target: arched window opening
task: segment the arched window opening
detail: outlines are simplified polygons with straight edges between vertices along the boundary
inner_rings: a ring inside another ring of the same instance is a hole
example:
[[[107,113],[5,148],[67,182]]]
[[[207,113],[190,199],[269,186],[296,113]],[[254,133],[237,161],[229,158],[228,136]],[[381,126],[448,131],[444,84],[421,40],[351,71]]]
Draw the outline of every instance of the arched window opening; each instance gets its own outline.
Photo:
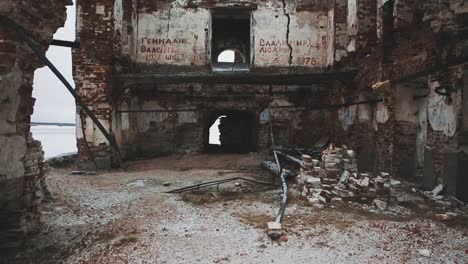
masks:
[[[245,57],[243,54],[236,50],[230,49],[222,51],[218,56],[217,61],[217,62],[232,63],[245,63]]]

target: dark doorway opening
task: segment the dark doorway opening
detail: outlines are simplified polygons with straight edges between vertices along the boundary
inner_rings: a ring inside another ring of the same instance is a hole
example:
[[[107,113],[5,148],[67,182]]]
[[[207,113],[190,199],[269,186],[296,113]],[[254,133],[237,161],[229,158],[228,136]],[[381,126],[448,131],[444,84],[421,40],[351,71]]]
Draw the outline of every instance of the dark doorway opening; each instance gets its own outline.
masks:
[[[392,63],[393,58],[392,57],[392,53],[394,45],[394,14],[393,16],[394,10],[394,0],[387,1],[382,7],[382,47],[381,45],[382,51],[382,57],[384,63]]]
[[[256,150],[255,137],[256,139],[255,120],[254,115],[248,112],[240,111],[219,111],[211,114],[206,123],[206,127],[205,148],[207,152],[216,153],[248,153]]]
[[[212,65],[214,71],[232,71],[247,70],[250,62],[250,12],[241,10],[215,10],[212,15]],[[231,60],[226,60],[225,52],[232,53]]]

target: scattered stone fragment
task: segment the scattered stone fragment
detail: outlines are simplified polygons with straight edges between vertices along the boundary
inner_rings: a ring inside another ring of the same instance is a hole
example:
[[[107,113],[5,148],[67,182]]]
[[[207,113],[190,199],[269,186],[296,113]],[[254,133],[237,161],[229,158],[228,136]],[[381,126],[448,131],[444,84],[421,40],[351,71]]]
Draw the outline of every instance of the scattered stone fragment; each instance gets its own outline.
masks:
[[[166,187],[171,185],[171,183],[169,182],[165,182],[164,181],[163,186],[167,186]]]
[[[136,180],[127,184],[128,187],[145,187],[146,185],[146,181],[144,180]]]
[[[379,199],[374,199],[373,204],[374,205],[380,210],[385,211],[386,211],[388,207],[388,203]]]
[[[418,250],[418,253],[422,256],[427,257],[431,257],[431,251],[427,249],[422,249]]]
[[[267,222],[268,230],[282,230],[282,227],[281,223],[272,222],[268,222],[268,224]]]
[[[307,181],[307,183],[314,187],[318,188],[321,187],[321,182],[320,178],[312,177],[308,177],[306,181]]]
[[[459,215],[457,213],[453,212],[447,212],[446,214],[449,216],[453,217],[457,217]]]
[[[365,177],[361,182],[361,186],[366,187],[368,187],[370,182],[370,179],[367,177]]]
[[[448,208],[452,206],[453,205],[449,202],[440,200],[436,200],[435,202],[438,207],[444,208]]]
[[[396,180],[391,180],[390,182],[390,186],[393,187],[399,187],[401,184],[401,182]]]
[[[381,172],[381,176],[384,177],[382,178],[389,177],[389,173],[385,172]]]
[[[336,198],[332,198],[331,202],[334,204],[342,204],[343,203],[343,199],[342,198],[334,197]]]
[[[443,221],[449,221],[453,220],[453,217],[447,214],[436,214],[435,216],[438,220]]]
[[[318,198],[314,196],[309,196],[311,197],[307,197],[308,203],[311,205],[316,204],[320,202]]]
[[[437,185],[432,191],[432,194],[434,197],[438,195],[442,192],[444,188],[442,184]]]
[[[339,183],[344,183],[348,182],[350,174],[347,170],[344,170],[340,178]]]
[[[272,222],[268,222],[267,224],[268,228],[268,232],[267,232],[269,236],[272,240],[277,240],[282,236],[284,235],[282,229],[281,223]]]

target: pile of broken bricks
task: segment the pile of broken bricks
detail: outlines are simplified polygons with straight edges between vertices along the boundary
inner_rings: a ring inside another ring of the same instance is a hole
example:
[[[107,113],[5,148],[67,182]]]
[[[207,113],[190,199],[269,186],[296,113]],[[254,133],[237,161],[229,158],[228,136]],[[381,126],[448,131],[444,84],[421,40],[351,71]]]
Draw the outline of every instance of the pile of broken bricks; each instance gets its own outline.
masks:
[[[373,204],[381,211],[387,210],[389,201],[392,201],[390,194],[402,184],[398,181],[392,180],[388,173],[382,172],[377,175],[370,173],[359,173],[354,151],[347,149],[345,145],[341,148],[335,148],[331,145],[329,148],[323,151],[321,161],[313,159],[307,155],[302,156],[301,168],[300,173],[297,178],[302,196],[306,198],[311,205],[321,208],[325,205],[330,204],[338,204],[346,200],[357,199],[373,199]]]

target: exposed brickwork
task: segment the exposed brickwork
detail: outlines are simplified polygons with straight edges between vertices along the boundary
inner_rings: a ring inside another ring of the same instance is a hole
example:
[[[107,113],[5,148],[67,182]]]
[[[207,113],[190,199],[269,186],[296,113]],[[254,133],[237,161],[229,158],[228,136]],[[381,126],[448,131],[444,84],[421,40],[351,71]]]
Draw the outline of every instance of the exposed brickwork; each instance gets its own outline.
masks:
[[[32,97],[32,87],[34,70],[42,65],[25,43],[21,42],[15,34],[0,24],[0,187],[0,259],[2,260],[14,257],[16,251],[22,244],[26,234],[37,227],[39,222],[40,182],[44,177],[43,164],[43,154],[40,142],[34,140],[30,133],[30,117],[33,111],[34,101]],[[45,52],[53,34],[65,22],[65,4],[72,4],[69,0],[51,1],[47,0],[38,2],[24,1],[1,1],[0,6],[0,14],[9,18],[30,32],[41,45]]]
[[[112,18],[114,6],[114,1],[110,0],[102,0],[90,2],[81,0],[77,0],[77,7],[81,12],[78,13],[77,41],[81,43],[80,49],[73,49],[73,73],[75,77],[75,89],[82,99],[93,111],[96,116],[105,126],[107,130],[111,132],[113,107],[111,101],[112,85],[113,87],[111,76],[114,70],[114,55],[119,47],[120,40],[116,40],[116,35],[114,31],[114,22]],[[93,129],[94,133],[85,138],[89,143],[84,142],[84,138],[78,138],[79,159],[83,161],[91,161],[93,157],[88,150],[88,146],[91,151],[102,154],[104,156],[110,156],[111,149],[109,145],[103,145],[101,132],[94,125],[85,113],[84,116],[84,126]],[[82,110],[77,106],[77,111],[79,114]]]
[[[392,171],[398,176],[408,178],[415,176],[417,169],[416,153],[417,131],[417,124],[412,123],[408,122],[396,122],[394,128],[395,132],[394,137],[393,164]]]
[[[377,44],[380,48],[373,50],[368,49],[372,42],[367,43],[363,46],[358,46],[358,50],[345,62],[353,62],[360,68],[355,80],[358,91],[364,91],[379,81],[388,80],[402,82],[411,86],[412,75],[420,74],[421,86],[428,90],[427,81],[429,77],[428,72],[440,67],[447,70],[456,60],[468,55],[462,51],[466,45],[466,37],[461,37],[462,32],[460,27],[466,23],[461,18],[461,13],[467,14],[466,8],[461,8],[460,0],[447,1],[443,4],[436,1],[399,0],[394,3],[393,18],[393,25],[386,25],[386,31],[382,30],[383,24],[384,6],[379,6],[377,14],[379,37]],[[375,97],[391,98],[392,103],[388,105],[389,117],[388,121],[382,124],[378,124],[374,139],[376,151],[377,164],[376,169],[389,171],[398,176],[409,177],[421,171],[414,162],[414,169],[410,163],[417,160],[417,144],[424,146],[424,142],[417,142],[425,138],[417,138],[422,125],[427,127],[427,145],[435,147],[434,156],[436,170],[439,176],[443,176],[443,149],[448,146],[459,146],[455,136],[448,136],[442,131],[433,131],[427,121],[399,122],[395,120],[394,108],[396,100],[400,101],[404,98],[395,97],[392,91],[396,89],[390,85],[390,90],[380,91],[375,91]],[[452,70],[440,75],[445,77],[439,80],[441,84],[455,87],[460,77],[454,75]],[[360,26],[367,25],[359,31],[362,37],[365,31],[373,34],[374,30],[372,17],[364,21],[359,20]],[[369,4],[366,9],[357,11],[363,13],[368,10],[373,13],[373,5]],[[426,106],[420,106],[418,112],[427,111]],[[454,99],[455,112],[458,108],[458,99]],[[363,37],[366,40],[372,40],[372,35]],[[351,130],[362,130],[352,125]],[[361,133],[348,131],[347,135]],[[335,136],[344,137],[340,132]],[[457,12],[459,20],[454,19]],[[391,41],[390,45],[382,41]],[[424,90],[420,90],[418,94],[423,94]],[[358,58],[365,53],[366,57]],[[412,104],[417,104],[416,98]],[[384,35],[391,33],[391,37]],[[453,94],[452,99],[457,97]],[[456,12],[454,7],[458,8]]]
[[[460,0],[438,1],[404,0],[386,1],[365,0],[301,1],[286,4],[284,11],[282,1],[272,1],[266,10],[264,1],[242,1],[239,5],[267,12],[273,6],[284,13],[272,13],[269,19],[300,20],[302,24],[309,13],[317,12],[316,17],[324,17],[321,29],[327,29],[328,35],[322,37],[317,49],[329,42],[324,58],[330,64],[328,70],[357,69],[354,83],[321,85],[330,90],[326,93],[306,93],[294,86],[230,85],[211,83],[192,83],[174,84],[137,80],[123,84],[114,81],[113,75],[147,73],[150,80],[152,74],[194,73],[207,74],[211,71],[208,61],[210,41],[204,38],[206,54],[197,54],[197,40],[202,39],[199,33],[209,37],[210,23],[199,25],[201,31],[187,37],[181,33],[176,36],[193,38],[194,46],[185,47],[186,54],[193,49],[194,59],[184,64],[177,60],[173,63],[148,61],[143,61],[138,53],[139,30],[155,35],[165,33],[169,36],[179,29],[178,21],[168,9],[179,10],[175,3],[160,1],[132,3],[124,0],[120,7],[112,1],[101,0],[91,3],[79,0],[79,39],[83,46],[74,52],[76,89],[109,130],[115,135],[126,157],[176,152],[201,152],[206,141],[206,124],[213,112],[224,110],[245,110],[255,116],[258,122],[255,142],[260,150],[270,147],[268,126],[259,120],[269,103],[287,108],[273,111],[273,119],[282,136],[282,143],[305,146],[310,145],[326,134],[336,143],[348,145],[357,151],[361,169],[390,172],[397,176],[410,177],[421,168],[412,167],[410,163],[420,159],[424,129],[428,122],[422,124],[418,113],[409,113],[413,119],[401,121],[397,116],[402,98],[395,94],[395,82],[406,85],[411,89],[428,90],[427,79],[429,72],[454,62],[464,56],[466,38],[463,34],[467,12]],[[111,153],[109,146],[87,118],[85,122],[87,145],[82,137],[78,142],[81,160],[90,161],[94,153]],[[189,1],[177,15],[201,13],[207,8],[230,7],[229,1]],[[320,110],[310,110],[313,106],[385,98],[383,106],[373,103],[362,106],[353,106]],[[153,32],[149,18],[148,14],[160,14],[165,18],[159,21],[168,27]],[[259,67],[251,66],[251,72],[271,73],[281,71],[300,71],[295,68]],[[372,91],[371,87],[378,82],[391,80],[389,87]],[[420,88],[413,87],[405,78],[413,79],[418,74]],[[221,47],[211,51],[216,53],[233,43],[222,43]],[[171,112],[175,109],[194,109],[183,113]],[[425,112],[424,105],[420,105],[417,112]],[[418,104],[415,99],[408,104]],[[298,110],[290,106],[302,106]],[[427,141],[431,141],[429,130]],[[310,73],[319,70],[311,68]]]

